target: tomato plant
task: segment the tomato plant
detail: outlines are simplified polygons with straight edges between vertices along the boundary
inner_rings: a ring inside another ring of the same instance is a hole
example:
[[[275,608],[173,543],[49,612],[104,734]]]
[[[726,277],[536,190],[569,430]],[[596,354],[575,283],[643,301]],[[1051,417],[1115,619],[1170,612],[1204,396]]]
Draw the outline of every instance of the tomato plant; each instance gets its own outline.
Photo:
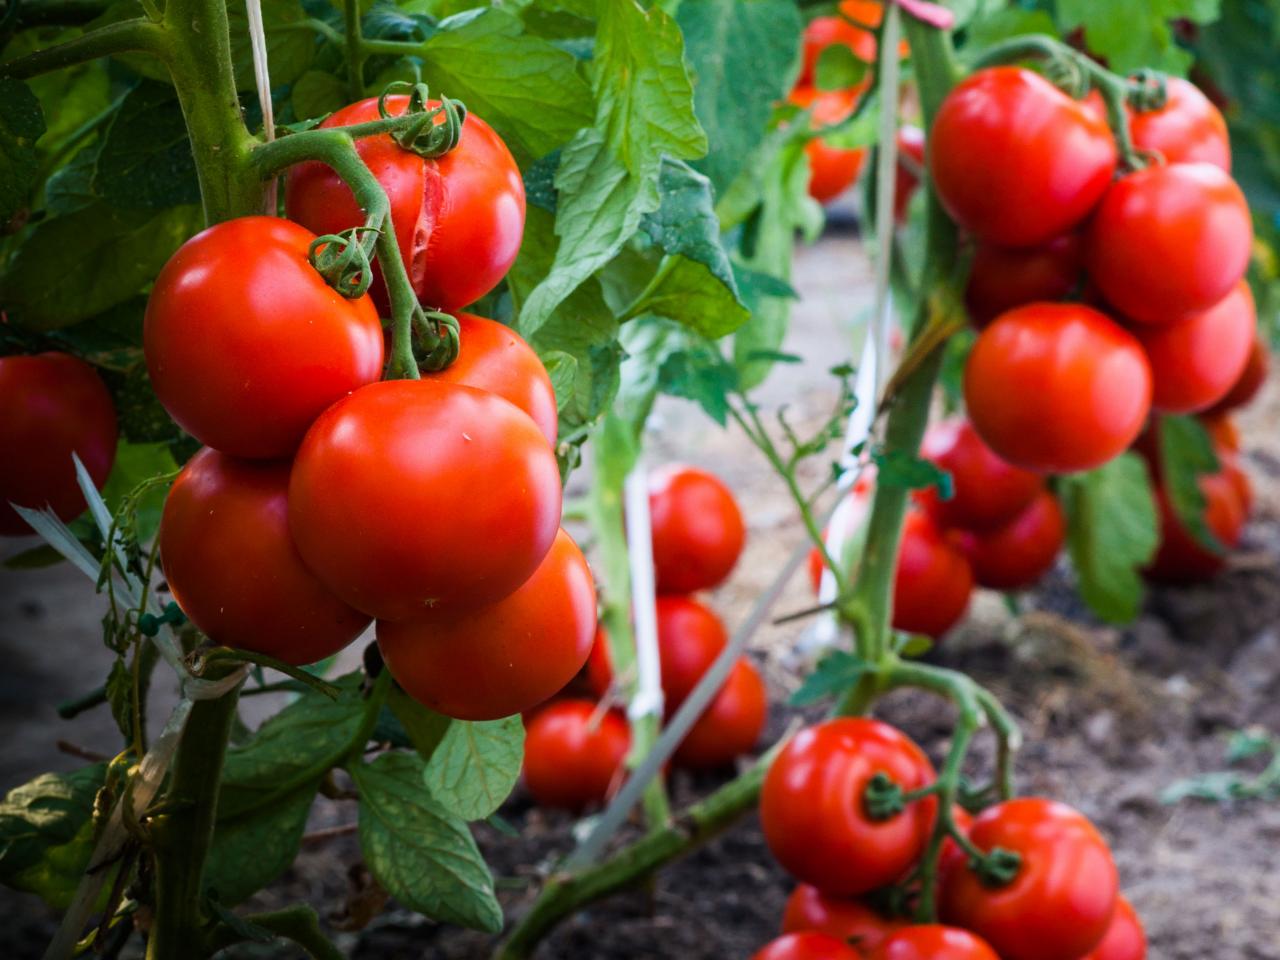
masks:
[[[602,710],[592,701],[560,700],[537,712],[527,726],[523,772],[525,786],[538,804],[577,812],[604,801],[618,781],[630,743],[630,731],[626,719],[615,711]]]

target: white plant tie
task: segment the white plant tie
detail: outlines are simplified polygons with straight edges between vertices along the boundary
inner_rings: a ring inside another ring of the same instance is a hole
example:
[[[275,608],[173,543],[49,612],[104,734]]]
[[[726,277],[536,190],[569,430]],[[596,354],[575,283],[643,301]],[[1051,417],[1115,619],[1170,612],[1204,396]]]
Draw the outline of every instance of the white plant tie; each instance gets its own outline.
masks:
[[[267,143],[274,141],[274,113],[270,85],[268,56],[261,0],[246,0],[247,17],[257,93],[262,113],[264,136]],[[272,177],[265,188],[264,211],[268,216],[275,216],[278,208],[278,178]]]
[[[654,566],[648,478],[643,458],[639,458],[624,481],[624,506],[632,595],[637,673],[636,690],[626,710],[632,722],[647,716],[662,717],[665,705],[662,687],[656,612],[656,578]]]

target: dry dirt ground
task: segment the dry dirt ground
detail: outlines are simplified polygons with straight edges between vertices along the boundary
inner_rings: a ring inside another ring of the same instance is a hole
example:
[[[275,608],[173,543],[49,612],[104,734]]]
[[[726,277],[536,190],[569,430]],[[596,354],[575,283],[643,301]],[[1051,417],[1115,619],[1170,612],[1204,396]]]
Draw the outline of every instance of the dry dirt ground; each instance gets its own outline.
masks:
[[[1280,803],[1161,805],[1160,791],[1185,776],[1222,766],[1225,732],[1253,723],[1280,732],[1280,395],[1275,375],[1264,397],[1241,419],[1258,502],[1243,549],[1228,573],[1206,587],[1155,591],[1137,623],[1122,629],[1100,626],[1078,605],[1067,572],[1059,570],[1037,592],[1021,597],[1016,616],[995,596],[979,596],[968,622],[930,656],[975,674],[1006,700],[1027,737],[1017,766],[1021,791],[1058,796],[1092,816],[1114,845],[1125,889],[1147,922],[1153,959],[1170,960],[1276,960],[1280,957]],[[616,896],[564,923],[536,954],[541,960],[744,959],[774,934],[790,882],[770,858],[753,817],[716,842],[663,872],[651,889]],[[67,569],[39,574],[0,571],[0,646],[7,668],[0,676],[0,719],[5,735],[0,761],[0,789],[7,789],[46,769],[71,769],[79,761],[53,751],[58,738],[101,752],[115,752],[112,726],[101,713],[60,722],[52,706],[99,683],[108,662],[96,631],[100,611],[85,580]],[[803,537],[781,485],[740,434],[720,430],[689,404],[666,403],[651,448],[651,463],[677,458],[711,467],[734,487],[749,519],[750,543],[735,576],[709,599],[732,628]],[[864,308],[869,273],[857,239],[836,232],[801,255],[795,283],[803,296],[786,349],[811,361],[803,368],[782,366],[762,390],[765,404],[792,403],[798,421],[822,415],[834,390],[818,372],[848,353],[853,319]],[[342,949],[354,958],[479,958],[488,955],[488,938],[437,926],[393,905],[359,931],[343,931],[360,854],[353,837],[307,845],[291,872],[253,901],[259,909],[306,897],[326,916]],[[521,834],[517,840],[477,827],[511,916],[522,910],[536,889],[537,873],[570,847],[570,820],[532,808],[518,790],[501,813]],[[781,733],[795,712],[781,705],[798,683],[794,649],[805,625],[763,629],[751,646],[774,695],[769,735]],[[55,919],[35,898],[0,890],[0,957],[38,957]],[[924,695],[903,692],[886,701],[881,712],[940,756],[949,730],[949,708]],[[670,786],[678,801],[688,801],[720,781],[675,773]],[[314,827],[348,824],[355,812],[341,804],[322,800],[314,811]],[[810,601],[799,576],[777,608],[797,610]],[[294,956],[278,948],[260,948],[235,956]],[[255,697],[250,721],[275,705]],[[983,773],[990,754],[977,751],[973,773]]]

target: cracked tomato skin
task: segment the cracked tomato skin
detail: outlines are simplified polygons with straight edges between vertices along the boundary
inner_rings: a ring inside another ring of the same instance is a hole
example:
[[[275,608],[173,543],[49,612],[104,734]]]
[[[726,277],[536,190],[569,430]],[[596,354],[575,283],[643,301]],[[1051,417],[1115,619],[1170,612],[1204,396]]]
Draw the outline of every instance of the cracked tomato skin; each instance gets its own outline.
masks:
[[[738,757],[753,750],[764,727],[767,713],[767,697],[765,685],[756,667],[744,656],[735,663],[719,692],[691,727],[672,757],[676,765],[690,769],[715,769],[729,765]]]
[[[371,618],[347,605],[329,591],[303,563],[289,534],[287,495],[290,468],[287,461],[251,461],[230,457],[205,447],[184,466],[166,498],[159,534],[160,555],[164,574],[175,599],[188,618],[215,643],[252,650],[297,666],[314,663],[347,647],[369,624]]]
[[[904,792],[930,785],[935,779],[933,767],[918,746],[901,732],[887,724],[866,718],[837,718],[803,729],[786,745],[767,771],[761,793],[760,815],[766,842],[778,862],[801,882],[810,884],[833,896],[857,896],[899,880],[924,851],[933,822],[937,801],[931,796],[908,805],[901,813],[882,821],[872,821],[865,811],[864,796],[867,785],[878,772],[888,775]]]
[[[1084,305],[1036,303],[1003,314],[979,335],[969,356],[964,373],[964,394],[969,417],[985,442],[1004,460],[1028,470],[1047,473],[1067,473],[1096,468],[1124,451],[1141,432],[1149,411],[1152,388],[1150,367],[1138,339],[1103,314]]]
[[[846,943],[836,938],[813,930],[793,933],[788,933],[772,941],[752,956],[752,960],[859,960],[863,956]]]
[[[962,549],[970,563],[977,583],[985,588],[1005,591],[1024,589],[1035,584],[1052,568],[1065,543],[1066,533],[1066,519],[1056,497],[1048,490],[1042,490],[1017,516],[1002,526],[992,530],[977,532],[964,531],[958,538]]]
[[[61,520],[70,521],[84,511],[87,505],[76,478],[71,454],[78,454],[98,490],[105,484],[115,459],[118,428],[112,397],[92,366],[67,354],[50,352],[37,355],[0,357],[0,478],[0,536],[19,536],[34,533],[9,504],[13,503],[36,510],[48,505]]]
[[[589,700],[567,699],[552,703],[540,710],[527,724],[524,749],[523,775],[526,788],[540,806],[564,809],[577,813],[604,802],[615,784],[619,782],[631,741],[630,728],[624,716],[617,710],[600,711],[597,704]]]
[[[923,438],[919,455],[949,474],[952,480],[952,498],[941,500],[936,487],[927,488],[918,498],[939,526],[979,530],[998,528],[1016,517],[1031,503],[1044,487],[1044,478],[1039,474],[1016,467],[1002,460],[982,439],[970,421],[962,417],[952,417],[931,425]]]
[[[314,233],[281,217],[252,216],[221,222],[189,239],[166,264],[158,276],[146,307],[143,350],[155,395],[177,424],[205,445],[234,456],[263,459],[292,455],[308,428],[327,407],[352,391],[380,379],[384,355],[383,331],[369,296],[349,300],[330,287],[307,259]]]
[[[650,472],[649,497],[654,565],[658,592],[665,594],[684,594],[715,587],[730,575],[742,551],[746,534],[743,518],[735,498],[724,482],[710,472],[686,465],[670,464]]]
[[[826,934],[849,944],[859,956],[866,957],[890,935],[907,925],[907,921],[887,918],[859,900],[828,895],[810,884],[799,884],[788,898],[783,915],[782,928],[784,933],[810,930]]]
[[[872,960],[1000,960],[994,950],[982,940],[968,931],[940,925],[919,925],[905,928],[890,937],[875,951],[869,955]]]
[[[1082,275],[1083,244],[1079,233],[1068,233],[1035,247],[1009,248],[978,244],[975,251],[965,292],[965,302],[974,326],[981,330],[1002,313],[1028,303],[1062,300],[1075,289]]]
[[[1193,83],[1175,76],[1170,76],[1166,78],[1167,101],[1161,109],[1143,112],[1130,111],[1130,129],[1135,148],[1160,154],[1166,163],[1207,162],[1227,172],[1231,170],[1231,151],[1227,124],[1221,112]]]
[[[985,243],[1009,247],[1039,246],[1070,230],[1088,215],[1107,190],[1116,166],[1116,147],[1106,123],[1039,75],[1019,67],[1006,66],[979,70],[956,86],[943,101],[930,132],[927,157],[931,176],[943,207],[961,227]]]
[[[567,533],[560,529],[548,554],[530,578],[511,594],[486,606],[457,609],[443,604],[411,620],[400,622],[378,621],[377,639],[387,667],[405,692],[429,708],[450,717],[465,720],[493,720],[535,707],[561,690],[586,663],[596,629],[595,584],[583,554]]]
[[[1107,191],[1086,229],[1085,262],[1091,279],[1104,299],[1128,320],[1155,325],[1170,323],[1211,307],[1232,291],[1244,276],[1252,250],[1252,220],[1244,194],[1234,180],[1220,168],[1203,162],[1151,166],[1119,178]]]
[[[493,393],[466,386],[423,380],[395,380],[368,385],[329,407],[309,430],[294,461],[289,488],[289,526],[303,560],[332,591],[354,607],[382,620],[406,620],[440,607],[477,606],[502,599],[526,581],[540,565],[556,537],[561,511],[560,475],[554,454],[532,419]]]
[[[1110,924],[1118,894],[1118,875],[1109,847],[1093,825],[1084,816],[1067,805],[1041,798],[1023,797],[993,805],[975,818],[968,837],[984,853],[997,847],[1020,855],[1021,864],[1012,882],[1000,887],[987,886],[966,863],[953,860],[945,864],[939,889],[939,912],[942,920],[973,932],[992,946],[1002,960],[1078,960],[1099,945]]]
[[[1082,960],[1146,960],[1147,952],[1147,938],[1141,921],[1128,899],[1121,895],[1117,901],[1115,912],[1102,942]]]
[[[357,139],[356,149],[388,194],[395,233],[413,290],[424,305],[453,313],[490,292],[505,275],[518,254],[525,220],[525,193],[519,169],[502,139],[480,118],[468,112],[458,146],[440,158],[426,159],[401,147],[387,134]],[[347,186],[331,168],[317,161],[292,166],[286,180],[286,216],[319,234],[335,233],[364,224],[365,216]],[[335,112],[321,124],[321,128],[341,127],[379,120],[378,98],[367,98]],[[384,280],[376,267],[371,294],[384,316],[390,312]],[[394,116],[405,113],[408,95],[386,97],[388,112]]]

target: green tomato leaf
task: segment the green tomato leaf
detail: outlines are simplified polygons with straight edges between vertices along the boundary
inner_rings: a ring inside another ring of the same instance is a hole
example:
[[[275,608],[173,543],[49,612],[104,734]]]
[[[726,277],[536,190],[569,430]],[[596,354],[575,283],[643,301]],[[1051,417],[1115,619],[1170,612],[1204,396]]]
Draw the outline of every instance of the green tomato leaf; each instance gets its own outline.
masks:
[[[578,370],[578,362],[576,357],[563,351],[552,350],[543,354],[542,359],[556,395],[558,411],[563,411],[568,405],[573,396]]]
[[[45,124],[39,100],[27,85],[18,79],[0,78],[0,226],[24,207],[38,176],[39,162],[36,142],[45,131]]]
[[[852,50],[843,43],[836,43],[825,48],[819,55],[815,68],[815,86],[822,90],[833,91],[845,90],[858,85],[863,81],[867,73],[868,65],[854,55]]]
[[[1219,471],[1220,465],[1211,439],[1200,420],[1191,416],[1165,416],[1157,419],[1163,489],[1180,524],[1197,542],[1208,549],[1221,553],[1226,551],[1205,522],[1207,502],[1199,482],[1201,477]]]
[[[1122,74],[1144,67],[1185,75],[1193,60],[1193,55],[1176,44],[1171,21],[1184,19],[1196,23],[1209,23],[1219,16],[1220,0],[1111,0],[1103,4],[1092,0],[1058,0],[1055,6],[1057,23],[1063,34],[1083,28],[1085,43],[1090,51],[1105,58],[1113,71]]]
[[[1088,606],[1104,621],[1120,623],[1132,620],[1139,611],[1143,590],[1139,571],[1153,556],[1159,541],[1157,512],[1145,464],[1136,454],[1125,453],[1094,471],[1063,478],[1063,501],[1068,513],[1068,547],[1079,581],[1080,594]]]
[[[971,23],[967,32],[966,47],[980,51],[1002,41],[1020,36],[1042,34],[1056,37],[1057,33],[1053,18],[1047,11],[1026,9],[1018,6],[1009,6],[1003,8],[997,7],[989,13],[984,12]]]
[[[121,440],[117,447],[116,459],[102,492],[103,499],[114,514],[126,496],[142,483],[155,477],[175,471],[177,466],[168,443],[132,443]],[[137,506],[137,526],[135,531],[140,542],[147,542],[157,532],[167,492],[167,486],[155,486],[142,496]]]
[[[346,83],[330,73],[318,70],[307,70],[293,85],[290,96],[294,115],[300,119],[320,118],[345,106],[349,99],[349,90]]]
[[[238,904],[276,879],[288,869],[296,857],[319,782],[319,778],[238,816],[227,818],[219,817],[215,827],[215,836],[203,878],[205,893],[228,906]]]
[[[428,761],[424,773],[424,782],[432,797],[446,811],[467,821],[484,819],[497,810],[510,793],[519,777],[523,758],[524,728],[521,716],[516,715],[499,720],[480,722],[453,721]]]
[[[84,208],[99,199],[93,187],[98,152],[100,144],[96,142],[77,152],[70,161],[56,171],[45,181],[45,212],[52,217],[60,217]]]
[[[198,204],[201,200],[199,185],[184,116],[172,87],[152,81],[143,81],[124,98],[106,130],[91,184],[95,193],[116,206],[145,208],[153,210],[185,204]]]
[[[932,462],[899,450],[889,451],[874,451],[872,457],[877,467],[877,482],[886,486],[899,487],[911,490],[937,486],[941,499],[950,499],[953,492],[952,476]]]
[[[362,850],[371,871],[381,885],[404,905],[436,919],[496,934],[502,928],[503,914],[495,898],[492,878],[464,821],[438,807],[423,784],[424,763],[416,754],[384,753],[369,764],[356,765],[350,770],[360,793],[359,834]]]
[[[123,655],[117,654],[107,678],[105,686],[106,698],[113,717],[124,741],[128,743],[133,741],[133,714],[132,707],[133,683],[132,674]]]
[[[434,753],[454,721],[429,709],[411,698],[398,687],[394,685],[388,695],[387,707],[404,730],[405,746],[412,746],[425,759]]]
[[[792,696],[790,702],[794,706],[805,706],[842,693],[857,682],[869,668],[869,664],[854,654],[846,651],[833,650],[826,653]]]

